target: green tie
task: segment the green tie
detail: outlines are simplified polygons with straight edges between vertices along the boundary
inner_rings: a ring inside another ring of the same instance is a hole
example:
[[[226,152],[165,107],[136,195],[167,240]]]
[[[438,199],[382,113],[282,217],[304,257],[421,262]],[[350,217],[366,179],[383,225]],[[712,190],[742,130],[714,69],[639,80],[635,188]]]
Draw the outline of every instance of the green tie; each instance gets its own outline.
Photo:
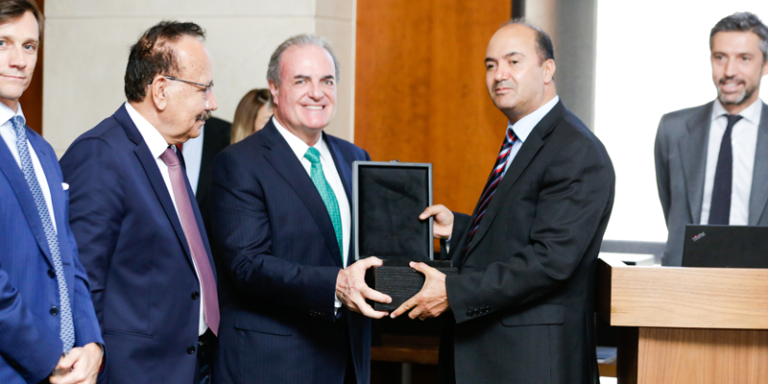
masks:
[[[342,228],[340,211],[337,199],[332,189],[324,176],[322,165],[320,159],[320,153],[316,148],[310,147],[304,155],[311,163],[311,167],[310,176],[320,195],[327,209],[333,225],[343,262],[342,232]]]

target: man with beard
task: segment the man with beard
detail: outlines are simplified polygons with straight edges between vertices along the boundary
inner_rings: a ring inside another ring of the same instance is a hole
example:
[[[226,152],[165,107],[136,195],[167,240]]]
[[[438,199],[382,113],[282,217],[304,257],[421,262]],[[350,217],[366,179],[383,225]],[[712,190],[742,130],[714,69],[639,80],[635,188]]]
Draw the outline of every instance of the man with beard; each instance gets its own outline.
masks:
[[[669,233],[662,265],[681,266],[685,226],[689,224],[734,225],[768,225],[766,206],[768,199],[768,151],[756,149],[768,147],[768,107],[758,97],[761,78],[768,72],[768,28],[753,14],[744,12],[731,15],[720,20],[710,32],[712,76],[718,94],[717,99],[702,106],[682,110],[663,115],[656,138],[655,155],[658,190]]]
[[[183,168],[183,158],[176,145],[200,135],[201,126],[218,105],[212,91],[213,79],[211,60],[203,42],[203,29],[194,23],[164,21],[146,31],[130,51],[124,86],[127,101],[111,116],[78,138],[60,160],[65,179],[70,185],[70,223],[78,244],[81,259],[91,281],[91,295],[102,330],[109,362],[105,368],[108,383],[152,383],[175,384],[208,383],[219,323],[218,296],[211,252],[198,206]]]

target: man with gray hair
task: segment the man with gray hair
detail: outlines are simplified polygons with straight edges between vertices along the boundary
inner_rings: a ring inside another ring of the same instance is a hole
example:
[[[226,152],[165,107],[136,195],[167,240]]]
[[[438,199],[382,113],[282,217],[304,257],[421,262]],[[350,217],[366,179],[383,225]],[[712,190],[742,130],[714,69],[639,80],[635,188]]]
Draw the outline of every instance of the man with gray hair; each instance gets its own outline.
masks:
[[[349,254],[352,248],[350,198],[353,161],[371,159],[360,147],[322,132],[334,116],[339,68],[329,43],[318,36],[301,35],[290,38],[279,46],[271,57],[267,76],[274,105],[274,116],[263,129],[224,150],[215,160],[213,193],[212,226],[222,269],[220,276],[221,314],[219,361],[216,370],[218,383],[316,383],[321,384],[368,383],[370,379],[370,321],[363,316],[381,318],[388,313],[374,311],[365,299],[389,303],[389,297],[371,289],[364,282],[365,270],[382,262],[374,257],[354,262]]]
[[[662,117],[656,138],[655,155],[658,190],[669,233],[662,265],[681,266],[685,228],[686,224],[732,225],[768,225],[766,206],[768,199],[768,151],[756,149],[768,147],[768,107],[758,97],[761,78],[768,73],[768,28],[753,14],[745,12],[731,15],[720,20],[710,32],[712,76],[717,90],[717,99],[701,106],[668,113]]]

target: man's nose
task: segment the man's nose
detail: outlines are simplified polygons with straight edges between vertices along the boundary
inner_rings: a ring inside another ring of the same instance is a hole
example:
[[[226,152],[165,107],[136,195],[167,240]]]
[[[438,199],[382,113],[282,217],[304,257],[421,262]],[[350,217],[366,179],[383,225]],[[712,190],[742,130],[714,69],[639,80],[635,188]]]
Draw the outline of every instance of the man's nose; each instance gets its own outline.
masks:
[[[216,98],[214,94],[213,88],[211,88],[206,96],[205,102],[205,106],[206,110],[214,111],[217,110],[218,106]]]

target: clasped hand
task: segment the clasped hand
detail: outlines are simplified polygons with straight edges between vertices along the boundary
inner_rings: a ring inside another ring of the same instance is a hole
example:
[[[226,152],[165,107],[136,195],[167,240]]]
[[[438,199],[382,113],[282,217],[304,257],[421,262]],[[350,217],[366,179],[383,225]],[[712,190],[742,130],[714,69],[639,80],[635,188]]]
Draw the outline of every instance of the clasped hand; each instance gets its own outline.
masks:
[[[62,357],[56,366],[56,370],[63,371],[72,370],[64,375],[49,376],[49,381],[53,384],[95,384],[103,357],[101,347],[95,343],[90,343],[81,348],[77,347],[72,349],[67,355]]]
[[[391,297],[385,294],[379,292],[369,287],[365,282],[365,273],[368,268],[381,266],[383,261],[375,257],[369,257],[357,261],[345,269],[341,269],[337,277],[336,288],[336,294],[339,300],[349,309],[371,318],[379,319],[389,314],[385,311],[376,311],[365,301],[368,299],[382,303],[391,303]]]

